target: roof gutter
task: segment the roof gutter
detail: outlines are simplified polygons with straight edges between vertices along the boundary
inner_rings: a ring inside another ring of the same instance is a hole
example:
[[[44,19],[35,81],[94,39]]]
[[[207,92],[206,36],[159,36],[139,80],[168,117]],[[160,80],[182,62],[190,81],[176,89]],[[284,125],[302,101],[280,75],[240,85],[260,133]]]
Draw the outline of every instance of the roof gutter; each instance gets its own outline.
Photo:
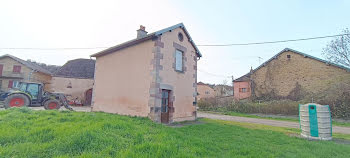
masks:
[[[155,34],[149,34],[149,35],[143,38],[133,40],[129,42],[127,42],[124,44],[120,44],[116,46],[108,48],[108,49],[101,51],[90,56],[91,57],[99,57],[107,54],[112,53],[119,50],[129,47],[138,43],[146,41],[151,39],[155,37]]]

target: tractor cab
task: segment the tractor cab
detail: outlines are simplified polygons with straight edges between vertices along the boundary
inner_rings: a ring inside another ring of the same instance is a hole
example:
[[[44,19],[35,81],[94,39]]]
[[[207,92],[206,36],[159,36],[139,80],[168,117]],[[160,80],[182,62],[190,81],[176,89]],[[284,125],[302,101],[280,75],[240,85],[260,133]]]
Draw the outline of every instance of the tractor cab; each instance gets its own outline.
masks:
[[[43,84],[39,83],[31,82],[20,82],[18,86],[13,90],[18,91],[25,93],[31,97],[31,105],[33,106],[38,105],[36,106],[40,106],[41,104],[43,93]]]

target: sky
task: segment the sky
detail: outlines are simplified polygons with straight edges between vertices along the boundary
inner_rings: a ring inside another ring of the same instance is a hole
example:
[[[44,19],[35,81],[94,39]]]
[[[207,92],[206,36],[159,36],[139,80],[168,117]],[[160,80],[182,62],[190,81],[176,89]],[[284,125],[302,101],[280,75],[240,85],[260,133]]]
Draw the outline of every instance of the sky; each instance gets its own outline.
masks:
[[[52,65],[62,65],[69,60],[80,58],[89,58],[93,54],[104,49],[99,47],[110,47],[137,37],[136,32],[140,25],[146,26],[146,31],[153,32],[182,22],[190,33],[192,38],[197,45],[210,44],[246,43],[304,38],[331,35],[341,34],[343,29],[350,28],[350,0],[282,0],[222,0],[218,1],[206,0],[154,0],[150,1],[142,0],[138,1],[134,0],[121,1],[117,0],[31,0],[0,0],[0,55],[11,54],[23,59],[30,59],[35,61]],[[326,39],[259,45],[222,47],[208,47],[198,46],[203,56],[198,63],[198,81],[215,84],[231,83],[231,76],[237,78],[247,73],[251,68],[255,68],[285,48],[291,48],[323,59],[322,50],[333,38]],[[52,50],[24,49],[3,49],[6,48],[96,48],[94,49],[56,49]]]

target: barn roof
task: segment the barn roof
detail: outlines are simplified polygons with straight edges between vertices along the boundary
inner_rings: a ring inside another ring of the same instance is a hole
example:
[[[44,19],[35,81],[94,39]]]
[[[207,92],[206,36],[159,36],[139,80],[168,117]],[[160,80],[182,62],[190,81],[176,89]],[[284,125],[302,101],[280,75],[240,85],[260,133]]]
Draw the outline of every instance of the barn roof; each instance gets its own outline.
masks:
[[[75,59],[69,61],[60,68],[54,75],[54,76],[58,77],[77,78],[94,78],[95,64],[95,60],[89,59]]]

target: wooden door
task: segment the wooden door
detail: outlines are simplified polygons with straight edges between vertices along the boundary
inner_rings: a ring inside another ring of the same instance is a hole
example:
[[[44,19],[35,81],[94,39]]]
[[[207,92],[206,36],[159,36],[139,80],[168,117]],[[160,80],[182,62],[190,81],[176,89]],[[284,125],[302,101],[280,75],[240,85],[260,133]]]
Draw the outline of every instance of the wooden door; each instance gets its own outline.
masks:
[[[168,90],[162,90],[162,98],[161,113],[161,123],[169,123],[169,97],[170,91]]]
[[[86,91],[85,96],[85,105],[91,105],[92,97],[92,89],[90,89]]]

